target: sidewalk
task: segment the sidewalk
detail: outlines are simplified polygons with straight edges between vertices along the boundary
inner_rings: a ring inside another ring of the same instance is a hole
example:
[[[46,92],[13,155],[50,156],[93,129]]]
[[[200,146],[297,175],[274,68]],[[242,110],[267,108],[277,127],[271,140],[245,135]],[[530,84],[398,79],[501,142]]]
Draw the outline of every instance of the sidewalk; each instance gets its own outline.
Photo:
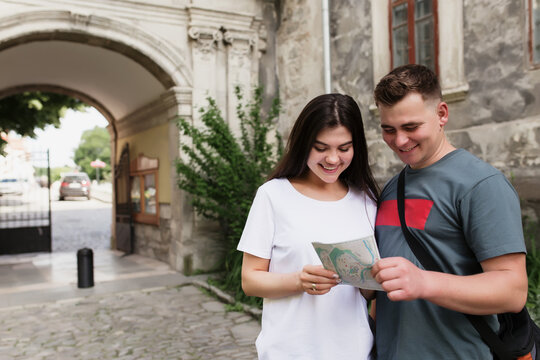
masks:
[[[161,359],[256,359],[254,341],[260,329],[259,322],[249,315],[241,312],[227,312],[225,304],[196,285],[205,285],[204,276],[188,277],[173,271],[165,263],[135,255],[123,256],[117,252],[106,250],[99,250],[94,253],[94,287],[86,289],[77,288],[76,254],[67,253],[0,256],[0,359],[33,359]]]
[[[77,286],[77,257],[76,252],[69,252],[41,253],[0,256],[0,308],[11,306],[22,305],[52,301],[147,288],[151,287],[180,285],[185,283],[189,280],[180,273],[174,271],[165,263],[138,255],[123,256],[122,252],[101,249],[94,251],[93,259],[95,287],[80,290]]]
[[[98,184],[97,182],[93,181],[93,183],[91,189],[91,197],[98,200],[109,203],[111,203],[113,199],[112,184],[109,182],[102,182]]]

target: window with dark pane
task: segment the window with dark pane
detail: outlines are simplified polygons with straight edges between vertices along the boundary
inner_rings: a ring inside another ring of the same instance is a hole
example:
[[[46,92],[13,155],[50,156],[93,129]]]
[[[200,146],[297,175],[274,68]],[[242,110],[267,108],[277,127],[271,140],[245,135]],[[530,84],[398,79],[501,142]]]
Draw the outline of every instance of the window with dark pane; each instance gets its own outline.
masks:
[[[424,65],[434,70],[435,69],[434,36],[435,33],[434,28],[434,17],[432,4],[432,0],[415,0],[415,51],[416,63]]]
[[[408,3],[402,3],[392,8],[392,36],[393,52],[394,68],[403,65],[410,63],[409,62],[408,24],[407,17]]]
[[[423,64],[438,72],[437,65],[436,10],[437,0],[390,0],[391,8],[391,30],[392,68],[410,63]]]

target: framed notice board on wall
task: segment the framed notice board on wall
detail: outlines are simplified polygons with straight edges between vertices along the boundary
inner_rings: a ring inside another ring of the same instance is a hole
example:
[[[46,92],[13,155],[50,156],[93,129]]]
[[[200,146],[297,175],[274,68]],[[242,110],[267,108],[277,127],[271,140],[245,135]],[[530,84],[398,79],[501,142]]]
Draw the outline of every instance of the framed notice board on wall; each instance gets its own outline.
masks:
[[[143,154],[139,154],[139,156],[131,162],[130,166],[131,188],[131,202],[132,213],[136,222],[157,225],[159,224],[159,198],[158,181],[159,159],[144,156]]]

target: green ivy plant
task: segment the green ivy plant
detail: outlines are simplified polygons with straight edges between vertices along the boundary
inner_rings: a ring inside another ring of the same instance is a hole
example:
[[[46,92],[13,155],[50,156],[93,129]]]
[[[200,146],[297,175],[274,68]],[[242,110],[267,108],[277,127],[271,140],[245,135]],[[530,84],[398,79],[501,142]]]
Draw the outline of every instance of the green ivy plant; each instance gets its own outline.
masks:
[[[537,239],[539,227],[538,222],[530,220],[527,216],[523,216],[522,220],[525,240],[528,246],[528,250],[526,258],[526,262],[529,286],[528,290],[527,307],[531,316],[536,322],[540,324],[540,253],[537,247]]]
[[[237,113],[240,123],[240,135],[236,137],[222,115],[213,98],[207,98],[208,105],[200,110],[202,127],[197,127],[183,118],[178,119],[178,126],[182,135],[190,138],[190,142],[182,141],[181,149],[186,160],[177,159],[176,166],[179,187],[192,195],[192,204],[196,213],[208,219],[218,222],[222,231],[224,245],[226,252],[223,262],[224,277],[219,286],[235,296],[236,300],[253,305],[261,305],[261,299],[245,296],[241,288],[241,277],[242,253],[236,250],[252,202],[257,189],[264,181],[283,153],[282,137],[277,130],[276,123],[280,110],[279,98],[274,99],[269,110],[266,114],[262,111],[263,91],[260,87],[254,90],[252,99],[245,105],[241,89],[236,86],[235,93],[238,100]]]

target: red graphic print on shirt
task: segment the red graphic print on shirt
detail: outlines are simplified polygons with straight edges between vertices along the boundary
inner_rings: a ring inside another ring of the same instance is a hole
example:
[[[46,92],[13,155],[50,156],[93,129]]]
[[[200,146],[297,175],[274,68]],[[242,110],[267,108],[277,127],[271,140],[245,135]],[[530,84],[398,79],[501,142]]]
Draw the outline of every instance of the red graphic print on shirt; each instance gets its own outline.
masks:
[[[417,229],[424,230],[426,222],[433,204],[433,200],[419,199],[405,199],[405,219],[408,227]],[[381,204],[378,210],[376,222],[376,226],[401,226],[400,223],[397,206],[397,200],[387,200]]]

